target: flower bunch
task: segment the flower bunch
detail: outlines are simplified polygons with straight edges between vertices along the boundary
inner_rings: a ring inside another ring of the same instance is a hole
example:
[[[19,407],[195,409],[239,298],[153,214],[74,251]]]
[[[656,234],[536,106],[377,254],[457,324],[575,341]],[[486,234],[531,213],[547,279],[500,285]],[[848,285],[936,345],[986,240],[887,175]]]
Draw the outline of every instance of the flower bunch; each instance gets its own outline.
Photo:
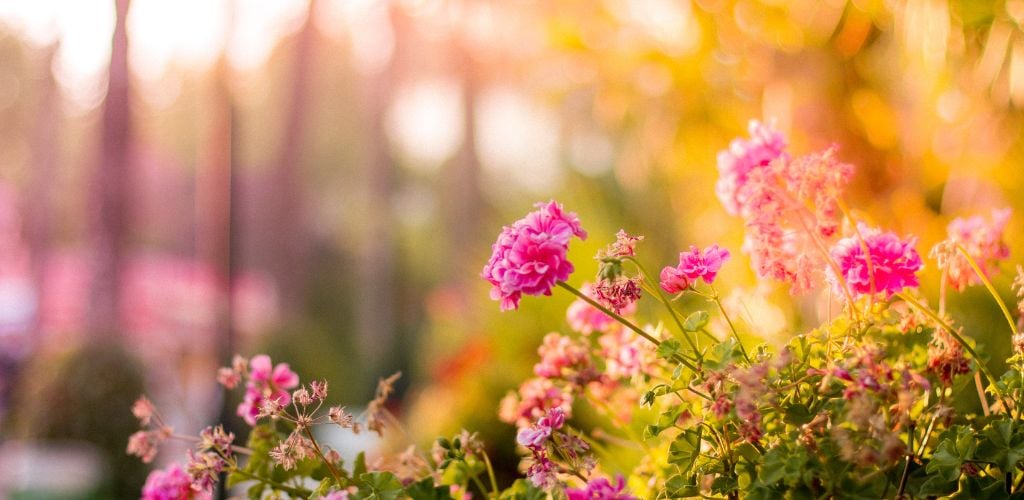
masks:
[[[578,289],[562,274],[550,279],[576,297],[566,313],[566,327],[578,335],[555,332],[545,336],[532,377],[502,401],[499,417],[519,428],[516,441],[523,453],[523,471],[533,484],[557,498],[816,498],[1015,497],[1024,494],[1024,365],[1024,334],[987,277],[1009,253],[1002,236],[1010,213],[997,210],[990,221],[979,218],[957,219],[950,226],[950,238],[933,252],[944,281],[956,289],[983,282],[1006,316],[1013,352],[1006,375],[997,378],[964,331],[945,310],[945,286],[940,291],[938,312],[918,292],[925,266],[917,250],[917,238],[866,225],[845,208],[841,193],[853,174],[853,166],[837,161],[835,147],[794,159],[786,151],[786,140],[771,126],[752,121],[749,139],[738,139],[718,156],[720,177],[716,190],[728,213],[742,217],[747,231],[743,249],[760,277],[789,283],[793,292],[814,292],[824,280],[844,299],[844,313],[793,337],[775,352],[767,344],[747,345],[758,333],[757,317],[737,322],[738,311],[722,302],[715,282],[732,255],[726,248],[692,245],[657,275],[648,274],[635,244],[641,239],[620,231],[607,249],[597,253],[598,276]],[[975,392],[984,418],[951,397],[950,387]],[[640,324],[636,318],[639,300],[654,300],[664,311]],[[586,419],[575,426],[574,410],[583,405],[612,424],[611,430]],[[1024,271],[1019,271],[1013,287],[1024,297]],[[1024,313],[1024,298],[1017,303],[1018,316]]]

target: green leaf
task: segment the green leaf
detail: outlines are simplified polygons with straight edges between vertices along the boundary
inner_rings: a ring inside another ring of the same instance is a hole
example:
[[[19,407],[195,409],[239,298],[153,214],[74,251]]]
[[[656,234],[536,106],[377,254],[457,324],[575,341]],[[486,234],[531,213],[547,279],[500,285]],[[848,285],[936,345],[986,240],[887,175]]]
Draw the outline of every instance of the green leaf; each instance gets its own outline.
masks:
[[[261,499],[265,488],[265,483],[261,482],[256,482],[247,489],[247,497],[250,499]]]
[[[330,489],[333,484],[333,478],[323,478],[310,497],[320,498],[318,497],[322,496],[326,496]]]
[[[963,426],[954,426],[942,434],[939,444],[936,449],[926,467],[926,473],[931,474],[936,474],[948,481],[955,481],[960,477],[962,464],[966,461],[971,459],[977,446],[973,432],[970,428]]]
[[[539,489],[524,479],[517,479],[511,486],[500,494],[499,499],[502,500],[543,500],[547,498],[546,494],[543,490]]]
[[[410,498],[418,500],[451,500],[450,488],[446,486],[435,486],[432,478],[428,477],[413,484],[408,487],[405,492]]]
[[[356,457],[355,461],[353,465],[352,476],[357,478],[367,472],[366,460],[364,452],[360,452]]]
[[[785,423],[796,426],[800,426],[809,422],[813,419],[815,415],[809,409],[806,405],[800,404],[792,404],[784,408],[785,414],[783,419]]]
[[[682,355],[682,347],[680,341],[673,339],[666,339],[659,344],[656,351],[659,358],[669,360],[678,355]]]
[[[375,500],[394,500],[398,498],[402,491],[403,487],[401,483],[394,474],[387,472],[368,472],[358,476],[360,485],[360,492],[366,494],[365,498]]]
[[[662,429],[657,425],[648,425],[644,427],[643,435],[643,439],[646,440],[656,437],[661,433]]]
[[[669,498],[687,498],[699,496],[700,490],[695,474],[687,478],[681,475],[674,475],[666,480],[665,485],[666,492]]]
[[[690,314],[684,322],[683,327],[687,332],[696,332],[705,326],[706,326],[709,320],[709,314],[705,311],[701,310]]]
[[[1015,429],[1014,423],[1007,419],[1002,419],[993,422],[983,430],[984,438],[978,447],[978,458],[987,461],[993,461],[1004,473],[1014,471],[1016,466],[1024,457],[1024,436],[1019,429]]]
[[[677,465],[682,473],[687,474],[691,470],[700,454],[700,445],[703,427],[698,427],[697,430],[688,429],[679,435],[671,444],[669,450],[669,463]]]
[[[712,480],[711,489],[712,493],[727,495],[738,488],[738,481],[736,475],[721,475]]]
[[[929,477],[920,487],[918,491],[918,495],[923,497],[938,496],[946,496],[951,494],[957,490],[958,484],[957,480],[950,481],[939,475],[935,475]]]

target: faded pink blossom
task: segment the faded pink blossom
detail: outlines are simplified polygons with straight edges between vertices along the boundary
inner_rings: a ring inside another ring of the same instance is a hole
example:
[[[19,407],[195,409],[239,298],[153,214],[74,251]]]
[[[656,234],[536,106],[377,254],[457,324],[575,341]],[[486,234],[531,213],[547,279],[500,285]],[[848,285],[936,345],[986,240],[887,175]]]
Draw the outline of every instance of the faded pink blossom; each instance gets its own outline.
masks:
[[[646,373],[654,359],[655,355],[650,343],[630,331],[622,329],[604,334],[598,340],[601,350],[601,355],[605,360],[605,373],[614,379],[630,378],[634,376]]]
[[[830,237],[836,232],[841,214],[838,207],[838,200],[843,190],[853,175],[854,169],[852,165],[840,162],[836,159],[837,146],[833,145],[821,153],[812,153],[784,163],[783,175],[788,189],[797,199],[808,201],[814,208],[814,228],[822,237]]]
[[[1012,211],[1008,208],[992,210],[991,220],[987,221],[981,216],[954,219],[948,226],[949,239],[933,248],[931,255],[937,259],[939,267],[945,271],[947,281],[954,289],[961,291],[970,285],[981,284],[980,279],[964,256],[955,248],[954,244],[960,244],[963,248],[975,261],[984,274],[988,276],[992,269],[1001,261],[1009,258],[1009,247],[1003,240],[1003,234]]]
[[[520,429],[517,435],[517,442],[521,445],[528,448],[535,449],[543,447],[544,442],[548,439],[555,430],[559,429],[564,425],[565,417],[564,411],[560,408],[554,408],[538,420],[536,424],[529,427]]]
[[[720,177],[716,185],[716,193],[730,215],[738,215],[743,205],[743,189],[751,171],[767,165],[777,158],[785,157],[786,139],[774,128],[773,123],[764,124],[755,120],[750,120],[748,127],[750,139],[734,139],[727,149],[719,152],[717,160]]]
[[[212,452],[201,452],[197,454],[191,450],[187,450],[189,461],[186,468],[188,473],[192,480],[192,489],[196,491],[205,492],[211,492],[220,475],[225,470],[226,462],[220,456]]]
[[[557,282],[566,280],[575,268],[567,258],[568,245],[573,235],[585,240],[586,234],[575,214],[563,212],[562,206],[554,201],[538,204],[537,209],[510,226],[505,226],[492,248],[493,254],[480,275],[492,284],[491,297],[495,300],[501,300],[501,310],[517,309],[521,295],[549,295]]]
[[[152,403],[144,396],[140,396],[132,406],[132,414],[139,420],[140,424],[144,427],[149,425],[155,414],[155,409]]]
[[[873,293],[884,293],[886,297],[901,291],[905,288],[918,286],[918,278],[916,274],[922,267],[921,258],[915,249],[916,239],[912,237],[904,241],[892,232],[885,232],[860,224],[859,232],[870,255],[870,267],[868,260],[863,252],[861,239],[855,236],[841,239],[831,250],[831,255],[838,265],[851,292],[856,295],[864,295]],[[829,278],[837,287],[841,286],[831,269],[827,269]]]
[[[128,443],[126,449],[127,454],[139,457],[143,463],[151,463],[156,456],[159,450],[159,445],[171,436],[172,430],[168,427],[162,427],[155,430],[141,430],[134,433],[129,437]]]
[[[601,477],[591,478],[585,487],[577,489],[571,488],[567,488],[565,492],[569,500],[637,500],[637,498],[629,493],[626,489],[625,480],[621,475],[617,474],[614,482],[609,481],[607,478]]]
[[[576,299],[568,308],[566,314],[567,321],[572,329],[584,335],[589,335],[596,331],[607,331],[618,327],[618,322],[592,305],[582,299]],[[581,291],[590,298],[597,300],[598,298],[593,286],[588,283],[581,286]],[[626,316],[634,314],[636,310],[635,301],[621,310],[619,314]]]
[[[593,368],[588,346],[569,337],[556,333],[550,333],[544,337],[543,342],[538,350],[541,360],[534,367],[534,372],[537,376],[545,378],[567,378],[571,380],[581,379],[585,380],[575,380],[581,383],[585,383],[587,378],[592,378],[595,374]]]
[[[598,302],[621,315],[625,311],[630,309],[635,310],[635,303],[642,297],[642,288],[640,284],[640,278],[622,278],[611,281],[601,280],[593,286],[593,290]]]
[[[675,267],[664,267],[660,275],[660,285],[668,293],[678,293],[693,285],[699,278],[708,284],[712,284],[721,267],[730,255],[727,249],[719,249],[718,245],[713,245],[702,251],[695,246],[691,246],[689,251],[679,253],[679,264]]]
[[[551,380],[542,378],[532,378],[522,383],[517,393],[508,394],[500,403],[499,417],[502,421],[522,427],[530,425],[537,419],[543,416],[552,408],[561,408],[567,416],[571,415],[573,396],[554,384]]]
[[[153,470],[148,476],[141,493],[141,500],[189,500],[208,499],[212,496],[207,492],[196,492],[191,487],[191,477],[176,463],[163,470]]]

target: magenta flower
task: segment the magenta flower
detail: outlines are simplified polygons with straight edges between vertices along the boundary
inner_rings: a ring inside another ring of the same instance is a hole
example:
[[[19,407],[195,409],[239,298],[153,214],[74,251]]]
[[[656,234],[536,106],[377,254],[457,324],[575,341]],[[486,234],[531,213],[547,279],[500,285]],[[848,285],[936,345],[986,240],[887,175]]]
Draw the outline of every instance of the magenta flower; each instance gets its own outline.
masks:
[[[153,470],[149,475],[142,489],[141,498],[145,500],[175,500],[198,499],[207,499],[212,498],[208,492],[197,492],[191,489],[192,478],[178,465],[172,465],[164,470]]]
[[[777,158],[785,156],[786,140],[770,123],[766,125],[751,119],[748,128],[751,139],[735,139],[730,143],[729,148],[720,152],[717,159],[720,177],[716,185],[716,193],[730,215],[739,215],[743,204],[743,189],[750,171],[767,165]]]
[[[528,448],[536,450],[542,447],[545,441],[552,435],[553,431],[559,429],[564,425],[565,417],[564,411],[560,408],[553,408],[544,416],[539,419],[536,424],[530,427],[521,429],[517,435],[517,442],[521,445]]]
[[[679,265],[675,267],[665,267],[660,273],[660,285],[667,293],[674,294],[683,291],[700,279],[709,285],[713,282],[719,270],[730,255],[727,249],[719,249],[718,245],[713,245],[702,252],[695,246],[691,246],[690,250],[679,254]]]
[[[265,401],[273,400],[282,406],[288,405],[292,399],[287,389],[293,389],[299,385],[299,376],[291,370],[287,363],[280,363],[275,366],[267,355],[257,355],[249,361],[249,381],[246,386],[246,392],[242,403],[238,406],[237,414],[251,425],[255,425],[258,416]]]
[[[569,500],[635,500],[638,498],[631,495],[625,488],[625,479],[617,473],[614,483],[603,477],[599,477],[591,479],[584,488],[575,489],[573,488],[567,488],[565,492]]]
[[[869,274],[869,263],[863,252],[860,239],[856,236],[841,239],[831,250],[831,255],[838,265],[851,292],[856,295],[863,295],[872,293],[872,275],[874,292],[883,292],[888,297],[906,287],[918,287],[917,273],[922,267],[922,260],[915,249],[916,237],[903,241],[892,232],[885,232],[860,224],[860,233],[869,252],[871,260],[870,267],[874,272]],[[832,269],[827,269],[829,279],[839,286]]]
[[[975,216],[968,218],[956,218],[948,226],[949,239],[936,246],[932,251],[932,256],[937,258],[939,267],[945,271],[947,281],[954,289],[961,291],[970,285],[980,284],[980,280],[964,256],[957,251],[954,244],[960,244],[975,261],[986,277],[992,268],[997,266],[999,262],[1009,257],[1009,248],[1003,240],[1003,234],[1011,213],[1011,208],[992,210],[991,222],[987,221],[982,216]]]
[[[517,309],[521,295],[550,295],[552,287],[559,281],[565,281],[575,268],[567,258],[569,242],[573,236],[585,239],[586,234],[575,214],[563,212],[562,206],[554,201],[538,204],[537,209],[510,226],[505,226],[492,248],[493,254],[480,275],[492,284],[491,297],[495,300],[501,300],[501,310]]]

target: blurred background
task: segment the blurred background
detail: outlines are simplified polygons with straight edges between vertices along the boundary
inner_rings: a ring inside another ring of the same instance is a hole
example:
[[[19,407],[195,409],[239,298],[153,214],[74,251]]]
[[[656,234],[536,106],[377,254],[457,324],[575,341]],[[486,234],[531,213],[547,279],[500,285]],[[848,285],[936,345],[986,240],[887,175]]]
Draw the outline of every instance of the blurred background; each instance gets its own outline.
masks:
[[[148,470],[123,450],[136,425],[129,404],[145,391],[180,432],[191,433],[233,412],[237,400],[222,395],[213,375],[236,352],[289,362],[304,380],[328,378],[333,402],[357,406],[371,395],[378,376],[404,371],[394,409],[408,426],[400,440],[422,443],[464,427],[481,432],[506,479],[515,474],[514,429],[497,421],[497,401],[530,374],[541,336],[562,329],[569,296],[524,299],[521,311],[501,314],[479,274],[500,227],[524,215],[535,202],[556,198],[579,215],[591,238],[572,247],[576,284],[589,281],[596,269],[591,257],[622,229],[647,236],[639,254],[652,270],[672,263],[678,249],[720,243],[734,252],[720,279],[766,341],[778,344],[820,320],[820,297],[791,298],[783,288],[757,284],[741,246],[743,223],[726,215],[714,195],[715,155],[753,119],[774,118],[798,155],[839,143],[841,159],[858,167],[847,201],[864,220],[919,237],[922,254],[943,237],[949,219],[1005,206],[1023,208],[1024,1],[844,0],[37,0],[0,3],[0,497],[135,497]],[[953,299],[951,309],[997,364],[1009,351],[997,310],[979,289]],[[1022,249],[1021,218],[1013,218],[1007,235],[1015,259]],[[934,302],[938,277],[930,263],[922,287]],[[157,462],[184,461],[183,448],[167,447]],[[995,282],[1009,297],[1010,268]]]

